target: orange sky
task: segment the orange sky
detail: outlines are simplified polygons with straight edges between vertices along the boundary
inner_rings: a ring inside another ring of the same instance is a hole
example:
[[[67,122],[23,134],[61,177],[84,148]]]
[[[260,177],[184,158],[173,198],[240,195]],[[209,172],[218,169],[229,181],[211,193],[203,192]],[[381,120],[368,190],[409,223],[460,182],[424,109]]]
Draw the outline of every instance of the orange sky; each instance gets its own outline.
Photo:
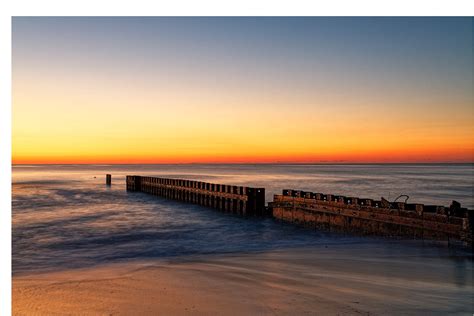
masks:
[[[15,18],[13,25],[13,163],[90,163],[307,162],[473,162],[474,110],[472,67],[472,30],[464,20],[424,22],[418,33],[415,19],[407,27],[402,19],[399,28],[410,27],[407,37],[390,39],[392,23],[379,23],[384,32],[372,34],[373,42],[365,36],[369,22],[330,20],[310,20],[301,25],[299,20],[256,20],[255,29],[237,19],[231,23],[209,20],[150,20],[149,25],[136,19],[111,20]],[[331,25],[331,34],[318,34],[323,22]],[[352,23],[350,38],[341,26]],[[165,27],[175,26],[175,33],[164,32]],[[284,33],[294,29],[296,39]],[[306,29],[317,23],[311,33]],[[273,32],[275,27],[281,27],[280,33]],[[437,52],[432,45],[439,45]]]

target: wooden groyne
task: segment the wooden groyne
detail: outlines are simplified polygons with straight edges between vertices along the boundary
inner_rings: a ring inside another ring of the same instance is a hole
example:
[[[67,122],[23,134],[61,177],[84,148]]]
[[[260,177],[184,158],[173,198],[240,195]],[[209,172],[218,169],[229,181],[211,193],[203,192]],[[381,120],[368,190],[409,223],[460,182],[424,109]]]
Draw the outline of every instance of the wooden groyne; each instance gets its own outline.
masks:
[[[274,195],[273,201],[265,207],[265,189],[209,183],[198,181],[130,175],[126,177],[126,186],[128,191],[137,191],[167,198],[214,208],[223,211],[243,215],[272,216],[276,219],[319,229],[367,235],[394,236],[405,238],[438,240],[452,242],[458,242],[472,248],[474,221],[474,211],[462,207],[458,202],[454,201],[449,207],[401,202],[390,202],[384,199],[376,200],[365,198],[351,197],[294,190],[283,190],[282,194]],[[107,177],[108,184],[111,177]]]
[[[151,177],[130,175],[126,177],[126,186],[128,191],[138,191],[167,198],[214,208],[222,211],[234,213],[242,215],[255,215],[259,216],[266,215],[265,200],[265,189],[240,186],[227,185],[180,179],[175,179]]]
[[[274,200],[269,204],[273,217],[285,221],[327,230],[335,230],[344,232],[388,236],[398,236],[407,238],[452,241],[459,241],[465,245],[472,246],[472,239],[474,224],[474,211],[463,208],[454,200],[450,207],[399,202],[390,202],[384,199],[377,200],[292,190],[283,190],[283,194],[274,196]]]

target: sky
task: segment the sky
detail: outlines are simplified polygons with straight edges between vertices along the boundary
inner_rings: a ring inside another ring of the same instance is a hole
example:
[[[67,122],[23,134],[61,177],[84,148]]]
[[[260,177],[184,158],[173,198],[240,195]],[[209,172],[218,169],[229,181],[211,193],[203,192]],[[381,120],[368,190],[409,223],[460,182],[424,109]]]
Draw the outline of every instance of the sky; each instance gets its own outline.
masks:
[[[12,22],[12,94],[13,98],[12,141],[12,159],[14,164],[51,163],[210,163],[433,162],[474,162],[473,18],[414,18],[246,17],[13,17]]]

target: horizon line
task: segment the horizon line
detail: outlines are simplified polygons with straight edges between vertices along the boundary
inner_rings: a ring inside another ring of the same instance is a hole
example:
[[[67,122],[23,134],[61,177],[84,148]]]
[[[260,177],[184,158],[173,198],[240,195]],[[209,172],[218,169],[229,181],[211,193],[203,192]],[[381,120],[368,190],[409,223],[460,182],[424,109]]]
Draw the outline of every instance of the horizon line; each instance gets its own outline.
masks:
[[[186,162],[178,163],[180,162],[160,163],[109,163],[105,162],[91,163],[25,163],[12,163],[11,166],[32,165],[398,165],[403,164],[407,165],[414,164],[424,164],[426,165],[431,164],[435,165],[448,164],[474,164],[474,161],[468,162],[448,162],[444,161],[438,162],[390,162],[342,162],[337,162]]]

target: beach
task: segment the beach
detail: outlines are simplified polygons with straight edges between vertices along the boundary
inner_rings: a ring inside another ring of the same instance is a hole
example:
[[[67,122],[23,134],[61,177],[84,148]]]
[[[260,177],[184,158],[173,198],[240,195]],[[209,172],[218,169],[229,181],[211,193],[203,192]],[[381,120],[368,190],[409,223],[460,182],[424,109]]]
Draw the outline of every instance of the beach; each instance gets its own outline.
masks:
[[[366,237],[301,227],[269,218],[243,217],[192,204],[188,204],[141,193],[127,192],[124,184],[125,174],[136,174],[202,180],[211,182],[266,187],[268,199],[284,187],[299,188],[323,192],[347,192],[372,197],[411,191],[415,201],[434,203],[456,199],[468,206],[472,205],[469,174],[473,165],[367,165],[361,166],[319,165],[236,165],[214,166],[199,165],[135,166],[67,165],[47,166],[34,165],[13,167],[13,216],[12,221],[13,315],[172,315],[187,314],[216,315],[298,315],[310,314],[329,315],[448,314],[473,315],[473,259],[470,250],[429,242]],[[112,173],[112,186],[105,186],[105,173]]]

